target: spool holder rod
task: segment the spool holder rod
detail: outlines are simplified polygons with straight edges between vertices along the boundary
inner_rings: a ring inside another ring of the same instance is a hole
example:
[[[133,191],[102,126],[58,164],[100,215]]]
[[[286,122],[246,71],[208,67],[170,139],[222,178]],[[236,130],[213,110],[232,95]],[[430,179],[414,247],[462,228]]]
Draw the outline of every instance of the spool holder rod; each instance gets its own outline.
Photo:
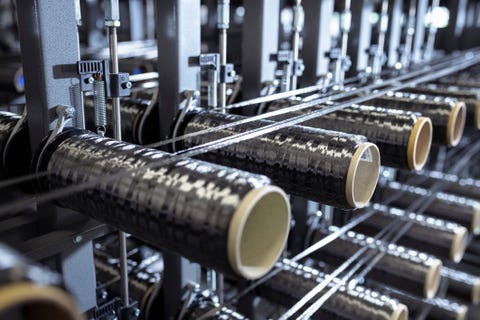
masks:
[[[119,0],[105,0],[105,26],[107,27],[112,74],[119,74],[118,59],[118,52],[117,29],[120,25]],[[118,233],[119,240],[120,262],[121,297],[124,307],[128,307],[130,305],[128,281],[127,256],[126,233],[120,230]],[[114,138],[117,140],[122,140],[121,125],[120,99],[118,95],[112,96],[112,102]]]

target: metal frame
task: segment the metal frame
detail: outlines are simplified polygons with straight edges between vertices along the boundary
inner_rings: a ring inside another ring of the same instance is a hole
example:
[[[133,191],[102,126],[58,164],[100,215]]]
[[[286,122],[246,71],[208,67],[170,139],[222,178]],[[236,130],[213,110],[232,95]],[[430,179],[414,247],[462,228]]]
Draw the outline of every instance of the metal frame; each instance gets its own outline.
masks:
[[[352,63],[347,75],[351,76],[357,74],[357,72],[365,70],[368,65],[369,56],[367,51],[371,45],[371,40],[372,28],[369,22],[370,15],[373,11],[373,0],[354,0],[351,5],[352,18],[351,25],[356,27],[351,28],[349,35],[348,47],[347,51]]]
[[[242,95],[243,99],[248,99],[258,97],[266,81],[273,81],[277,62],[271,61],[271,55],[277,53],[278,49],[279,14],[280,6],[280,0],[257,0],[255,1],[244,1],[245,13],[242,34],[242,68],[243,82]]]
[[[303,49],[302,54],[305,66],[305,70],[301,80],[302,84],[307,86],[316,84],[320,77],[324,76],[328,73],[329,61],[327,54],[331,48],[330,27],[330,23],[334,10],[334,0],[324,0],[322,1],[305,1],[303,5],[305,13],[305,23],[303,37]]]

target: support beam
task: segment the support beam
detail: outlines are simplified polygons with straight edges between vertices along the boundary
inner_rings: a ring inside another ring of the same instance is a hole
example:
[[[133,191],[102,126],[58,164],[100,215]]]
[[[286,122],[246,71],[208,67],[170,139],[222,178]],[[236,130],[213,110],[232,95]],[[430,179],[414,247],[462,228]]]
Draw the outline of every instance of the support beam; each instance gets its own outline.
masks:
[[[276,53],[278,49],[279,13],[280,6],[278,0],[248,0],[244,1],[245,13],[245,17],[243,25],[242,52],[242,70],[243,80],[242,95],[244,99],[248,99],[258,97],[265,81],[269,81],[273,80],[276,66],[275,62],[270,61],[270,55]]]
[[[425,41],[425,16],[427,12],[429,0],[418,0],[417,4],[417,8],[415,26],[414,38],[412,54],[412,59],[414,64],[420,63],[422,60]]]
[[[402,31],[402,27],[401,20],[402,22],[403,4],[403,0],[390,0],[389,7],[389,16],[388,37],[387,41],[388,45],[387,52],[387,63],[388,67],[394,67],[396,63],[400,61],[399,50],[401,42]]]
[[[305,66],[305,70],[303,75],[301,81],[305,86],[314,85],[318,81],[320,77],[326,75],[328,71],[329,60],[326,56],[327,52],[331,50],[330,24],[334,9],[334,0],[324,0],[322,1],[304,1],[303,3],[305,14],[305,24],[303,34],[303,47],[302,54]]]
[[[79,46],[76,20],[75,1],[41,0],[25,0],[17,2],[17,11],[21,49],[22,56],[29,59],[23,59],[23,68],[25,83],[26,102],[28,107],[28,117],[31,145],[34,150],[47,135],[52,121],[56,119],[54,108],[59,104],[70,105],[69,86],[77,80],[75,64],[79,59]]]
[[[371,44],[371,38],[372,28],[369,20],[370,16],[373,11],[373,4],[371,0],[356,0],[352,2],[352,6],[351,10],[352,14],[351,29],[349,34],[348,49],[347,51],[352,63],[347,75],[351,76],[357,74],[358,71],[363,71],[368,65],[368,50]]]
[[[161,140],[167,138],[170,134],[171,126],[174,119],[178,112],[180,103],[185,99],[182,95],[186,90],[200,90],[200,67],[190,67],[189,62],[190,57],[198,57],[201,52],[200,0],[156,0],[156,29],[158,46],[159,94],[160,112],[159,127]]]

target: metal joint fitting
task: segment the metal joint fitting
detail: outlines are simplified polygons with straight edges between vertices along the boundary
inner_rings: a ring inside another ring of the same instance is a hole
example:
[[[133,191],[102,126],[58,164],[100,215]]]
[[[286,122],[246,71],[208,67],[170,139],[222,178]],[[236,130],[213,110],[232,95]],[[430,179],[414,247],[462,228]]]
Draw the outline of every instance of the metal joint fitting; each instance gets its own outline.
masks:
[[[217,5],[217,16],[218,14],[217,21],[217,28],[220,29],[227,29],[229,28],[230,18],[230,0],[218,0]]]

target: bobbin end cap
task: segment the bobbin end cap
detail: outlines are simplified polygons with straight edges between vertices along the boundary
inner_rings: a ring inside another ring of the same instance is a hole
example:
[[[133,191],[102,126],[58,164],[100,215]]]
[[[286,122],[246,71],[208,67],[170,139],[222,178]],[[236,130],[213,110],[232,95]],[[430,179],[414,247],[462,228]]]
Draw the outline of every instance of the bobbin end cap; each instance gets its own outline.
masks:
[[[477,305],[480,301],[480,278],[476,278],[476,279],[473,286],[472,285],[471,300],[472,304]]]
[[[417,119],[410,135],[407,147],[407,161],[409,169],[414,170],[421,170],[424,166],[428,159],[430,152],[432,141],[432,136],[433,128],[432,123],[430,118],[426,117],[421,117]]]
[[[462,101],[455,103],[455,104],[450,113],[447,125],[447,137],[446,141],[448,146],[456,146],[460,141],[463,135],[464,130],[466,121],[466,104]]]
[[[408,309],[405,304],[399,303],[398,302],[397,307],[391,315],[389,319],[390,320],[407,320],[408,318]]]
[[[477,203],[474,207],[473,215],[471,225],[471,232],[475,235],[479,235],[480,233],[480,203]]]
[[[433,298],[436,294],[438,290],[440,282],[441,274],[441,267],[443,266],[442,262],[438,259],[432,259],[432,263],[431,263],[427,272],[425,281],[424,290],[424,294],[426,298]]]
[[[0,290],[0,318],[11,309],[24,308],[28,308],[29,312],[22,318],[26,320],[45,319],[78,320],[85,320],[81,314],[72,298],[62,290],[56,287],[48,286],[41,286],[26,282],[20,282],[3,286]]]
[[[475,104],[474,121],[474,126],[476,129],[480,129],[480,100],[477,100]]]
[[[467,315],[468,309],[468,307],[464,305],[462,305],[461,304],[460,309],[455,320],[465,320]]]
[[[375,190],[378,181],[380,169],[380,153],[378,148],[374,143],[365,142],[360,145],[355,152],[350,163],[347,175],[345,194],[348,205],[353,208],[362,208],[369,202]]]
[[[275,186],[265,186],[254,189],[247,193],[241,201],[234,214],[230,223],[228,234],[228,242],[227,249],[229,262],[233,270],[239,275],[247,279],[252,280],[259,278],[266,274],[274,265],[278,259],[287,241],[290,225],[290,205],[286,194],[279,188]]]
[[[450,259],[456,263],[460,262],[464,255],[466,249],[467,243],[468,230],[464,227],[460,226],[455,229],[451,247],[450,252]]]

